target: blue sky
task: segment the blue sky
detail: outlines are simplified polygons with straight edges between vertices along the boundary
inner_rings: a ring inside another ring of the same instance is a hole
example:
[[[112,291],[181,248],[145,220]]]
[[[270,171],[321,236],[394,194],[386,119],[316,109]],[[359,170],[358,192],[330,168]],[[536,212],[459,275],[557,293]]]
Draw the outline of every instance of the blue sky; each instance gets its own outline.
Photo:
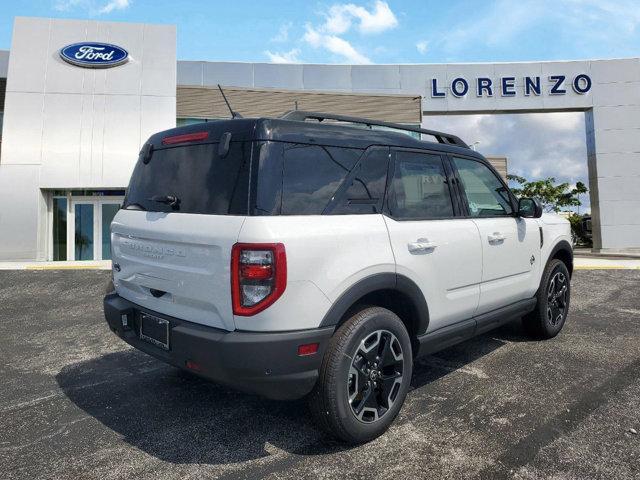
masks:
[[[13,17],[22,15],[152,23],[170,23],[178,26],[178,58],[182,60],[210,60],[328,63],[436,63],[553,60],[635,57],[640,56],[640,0],[528,0],[512,1],[450,0],[446,2],[427,0],[350,0],[309,1],[295,0],[230,1],[100,0],[0,0],[0,49],[10,49]],[[553,176],[559,181],[587,183],[584,113],[563,113],[508,115],[473,115],[424,118],[428,127],[455,132],[469,143],[479,141],[478,150],[485,154],[507,155],[510,171],[534,180]],[[584,198],[582,211],[589,210],[589,198]]]
[[[573,0],[503,1],[455,0],[446,2],[425,0],[352,1],[245,1],[84,0],[2,0],[0,23],[0,48],[9,49],[13,17],[17,15],[96,19],[156,23],[173,23],[178,25],[178,57],[182,59],[258,61],[284,61],[326,63],[420,63],[576,59],[636,56],[640,48],[640,2],[636,0]]]

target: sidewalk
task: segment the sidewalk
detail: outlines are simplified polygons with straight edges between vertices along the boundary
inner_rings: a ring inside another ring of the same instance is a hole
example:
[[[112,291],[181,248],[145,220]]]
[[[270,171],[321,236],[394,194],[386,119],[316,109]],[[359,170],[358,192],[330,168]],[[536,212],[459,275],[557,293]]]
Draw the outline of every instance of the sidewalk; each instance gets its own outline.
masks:
[[[0,270],[84,270],[111,270],[111,260],[106,260],[104,261],[67,261],[45,262],[0,262]]]
[[[640,270],[640,259],[607,258],[598,258],[580,257],[576,256],[574,259],[574,270],[600,270],[611,269]]]

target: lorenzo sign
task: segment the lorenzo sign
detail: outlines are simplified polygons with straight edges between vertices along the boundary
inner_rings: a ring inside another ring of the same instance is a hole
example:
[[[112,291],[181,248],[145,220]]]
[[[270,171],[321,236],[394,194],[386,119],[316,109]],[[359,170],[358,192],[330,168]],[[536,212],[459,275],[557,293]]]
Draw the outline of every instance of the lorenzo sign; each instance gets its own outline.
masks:
[[[525,96],[540,96],[544,91],[551,95],[565,95],[570,87],[576,93],[582,95],[588,93],[592,86],[592,79],[587,74],[580,74],[571,79],[564,75],[553,75],[548,77],[544,84],[540,76],[524,77],[521,85],[516,86],[516,77],[510,76],[501,77],[495,81],[491,78],[479,77],[471,81],[461,77],[454,78],[446,87],[435,78],[431,79],[431,98],[443,98],[447,96],[447,90],[455,97],[464,97],[473,89],[477,97],[493,97],[494,92],[499,92],[502,97],[515,97],[520,90]]]
[[[71,64],[82,67],[91,68],[108,68],[123,64],[128,61],[128,52],[124,49],[115,45],[105,43],[93,42],[83,42],[66,46],[60,50],[60,55],[62,59]]]

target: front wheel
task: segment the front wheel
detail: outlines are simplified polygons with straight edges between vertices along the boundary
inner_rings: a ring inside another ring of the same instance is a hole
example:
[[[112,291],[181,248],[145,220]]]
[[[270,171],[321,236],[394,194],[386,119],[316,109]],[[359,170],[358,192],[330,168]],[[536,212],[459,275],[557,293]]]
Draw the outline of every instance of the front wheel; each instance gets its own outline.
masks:
[[[561,331],[566,320],[570,302],[570,276],[566,265],[560,259],[552,259],[546,266],[537,295],[537,302],[535,310],[523,318],[523,323],[527,331],[534,337],[546,339],[554,337]]]
[[[410,384],[412,372],[412,356],[411,343],[405,326],[393,312],[380,307],[369,307],[358,312],[340,326],[332,338],[322,363],[319,379],[309,399],[312,414],[322,429],[344,441],[351,443],[365,443],[384,433],[398,413],[404,401]]]

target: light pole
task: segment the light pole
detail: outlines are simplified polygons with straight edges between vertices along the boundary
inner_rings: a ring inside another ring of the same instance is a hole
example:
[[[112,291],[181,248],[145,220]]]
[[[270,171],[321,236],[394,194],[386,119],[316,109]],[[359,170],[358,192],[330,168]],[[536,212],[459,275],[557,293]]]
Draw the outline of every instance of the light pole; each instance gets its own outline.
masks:
[[[481,143],[480,141],[476,141],[474,142],[469,146],[473,149],[472,150],[476,151],[476,145],[480,144]]]

